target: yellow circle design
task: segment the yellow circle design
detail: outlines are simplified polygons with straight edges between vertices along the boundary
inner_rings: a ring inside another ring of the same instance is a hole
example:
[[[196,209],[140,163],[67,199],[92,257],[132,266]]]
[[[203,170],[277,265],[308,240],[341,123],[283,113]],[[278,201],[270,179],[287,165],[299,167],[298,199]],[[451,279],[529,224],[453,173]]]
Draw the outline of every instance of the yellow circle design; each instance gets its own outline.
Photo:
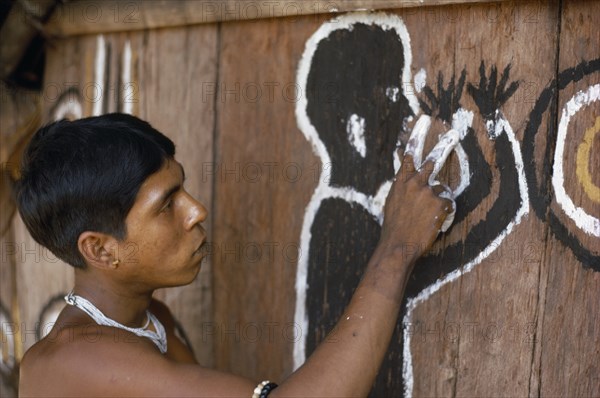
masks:
[[[594,125],[585,131],[584,137],[577,150],[576,167],[576,174],[586,193],[595,203],[600,203],[600,188],[593,183],[589,167],[591,159],[590,157],[593,140],[596,134],[600,133],[600,116],[597,116]],[[597,167],[594,171],[598,172]]]

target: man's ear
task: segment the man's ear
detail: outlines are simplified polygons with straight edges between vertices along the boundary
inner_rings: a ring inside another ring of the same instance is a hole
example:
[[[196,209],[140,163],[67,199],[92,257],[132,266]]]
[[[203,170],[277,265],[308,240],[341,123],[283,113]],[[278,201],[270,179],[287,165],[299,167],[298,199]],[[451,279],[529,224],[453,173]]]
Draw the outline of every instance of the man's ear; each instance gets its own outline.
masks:
[[[81,233],[78,240],[78,248],[86,263],[91,266],[103,269],[114,269],[118,263],[117,252],[118,245],[116,240],[111,236],[103,233],[91,231],[86,231]]]

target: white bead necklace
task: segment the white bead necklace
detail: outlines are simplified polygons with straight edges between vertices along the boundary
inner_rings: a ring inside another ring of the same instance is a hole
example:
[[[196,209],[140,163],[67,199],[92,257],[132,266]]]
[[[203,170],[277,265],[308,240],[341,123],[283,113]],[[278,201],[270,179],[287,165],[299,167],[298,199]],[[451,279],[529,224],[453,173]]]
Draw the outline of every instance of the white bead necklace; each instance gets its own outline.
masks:
[[[98,325],[109,326],[125,330],[135,334],[141,337],[145,337],[151,340],[159,349],[162,354],[166,353],[167,349],[167,341],[165,329],[160,322],[150,311],[146,310],[147,320],[146,324],[141,328],[134,328],[128,327],[104,315],[96,306],[86,299],[71,292],[65,298],[67,304],[75,306],[79,308],[91,317]],[[151,321],[156,332],[146,329]]]

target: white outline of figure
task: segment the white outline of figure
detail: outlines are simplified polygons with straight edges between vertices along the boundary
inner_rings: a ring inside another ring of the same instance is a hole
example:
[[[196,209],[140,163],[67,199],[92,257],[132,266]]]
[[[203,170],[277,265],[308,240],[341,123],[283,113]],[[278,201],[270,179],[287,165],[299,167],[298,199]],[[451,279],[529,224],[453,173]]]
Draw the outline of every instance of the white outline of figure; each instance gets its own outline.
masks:
[[[296,279],[296,300],[295,323],[300,326],[303,333],[294,345],[294,370],[305,362],[306,333],[303,332],[308,330],[308,317],[306,313],[306,298],[308,267],[308,255],[311,238],[310,230],[317,212],[323,200],[330,198],[338,198],[352,204],[358,204],[370,213],[381,225],[383,214],[383,206],[391,185],[391,181],[384,182],[373,197],[347,187],[330,187],[330,174],[324,169],[331,166],[330,156],[317,131],[311,122],[307,114],[308,98],[303,94],[296,104],[296,117],[299,128],[311,144],[315,153],[319,158],[323,168],[318,184],[306,209],[301,235],[300,251]],[[394,29],[398,35],[404,49],[404,69],[401,77],[403,94],[408,100],[413,113],[417,114],[419,110],[418,101],[412,89],[410,66],[412,62],[412,58],[408,33],[404,24],[400,17],[383,13],[360,13],[345,14],[323,24],[309,39],[306,43],[304,52],[298,66],[297,82],[304,93],[314,54],[319,42],[330,35],[333,31],[344,29],[351,30],[354,24],[359,23],[370,25],[376,24],[384,30]],[[397,154],[394,154],[394,167],[396,172],[400,166],[400,161]]]

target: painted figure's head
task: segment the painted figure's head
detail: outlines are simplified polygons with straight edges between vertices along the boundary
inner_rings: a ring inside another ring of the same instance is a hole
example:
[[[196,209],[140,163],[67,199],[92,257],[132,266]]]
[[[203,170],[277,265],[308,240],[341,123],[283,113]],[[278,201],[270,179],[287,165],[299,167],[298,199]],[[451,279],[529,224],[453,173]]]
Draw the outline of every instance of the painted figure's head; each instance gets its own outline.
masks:
[[[308,68],[304,81],[303,70],[299,70],[299,78],[306,95],[305,114],[326,150],[331,164],[330,186],[351,187],[367,194],[375,194],[380,185],[394,176],[394,152],[407,118],[414,114],[415,109],[407,97],[406,92],[412,92],[410,82],[410,46],[405,28],[399,17],[382,14],[350,14],[323,25],[308,42],[301,68]]]
[[[73,121],[62,120],[43,127],[33,137],[24,155],[21,170],[21,177],[16,186],[16,196],[19,212],[32,237],[65,262],[79,268],[85,268],[86,264],[78,248],[78,238],[83,231],[92,230],[111,235],[119,239],[124,239],[127,233],[125,219],[133,205],[140,187],[149,176],[158,171],[168,159],[173,159],[175,148],[173,142],[146,122],[128,114],[109,114]]]

